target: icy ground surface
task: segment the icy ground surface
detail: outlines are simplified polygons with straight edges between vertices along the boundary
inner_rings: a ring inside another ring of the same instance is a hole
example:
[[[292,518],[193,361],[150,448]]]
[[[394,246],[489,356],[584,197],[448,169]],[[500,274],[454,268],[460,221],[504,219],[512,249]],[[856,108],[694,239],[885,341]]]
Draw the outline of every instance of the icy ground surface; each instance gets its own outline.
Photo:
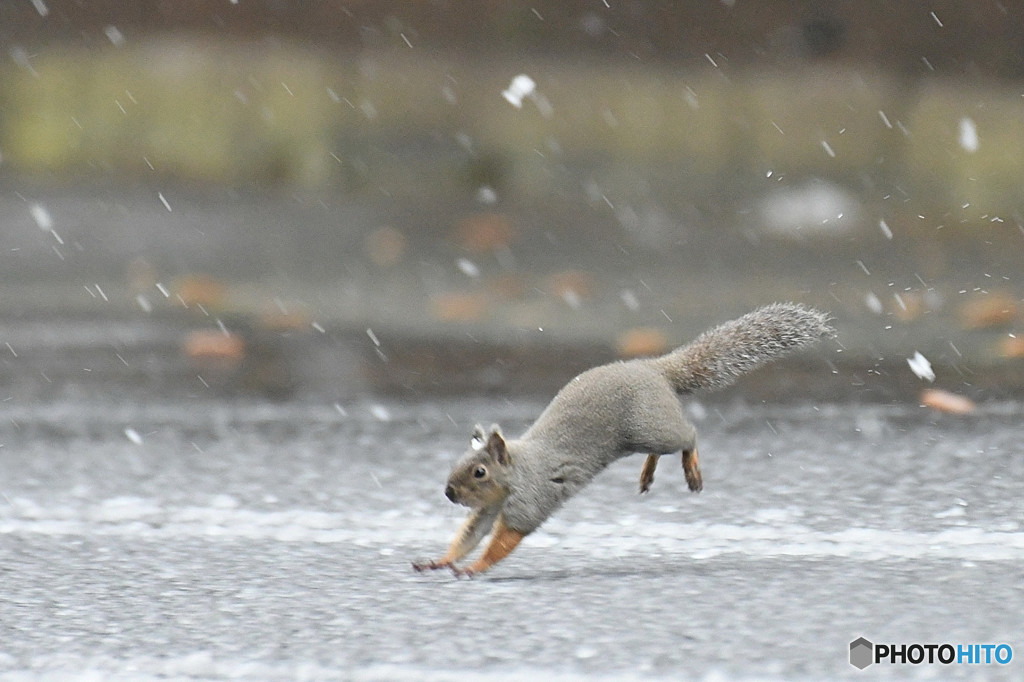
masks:
[[[178,402],[122,404],[101,396],[92,403],[5,404],[0,446],[0,679],[334,679],[353,680],[560,679],[833,679],[916,675],[938,679],[1022,679],[1024,655],[1024,459],[1021,404],[988,404],[972,417],[949,417],[910,406],[697,407],[705,492],[689,494],[675,458],[663,462],[650,495],[635,494],[641,457],[626,459],[608,471],[492,572],[473,580],[456,580],[449,573],[415,574],[408,562],[441,554],[464,515],[441,495],[449,464],[467,443],[473,423],[500,421],[509,434],[519,433],[543,406],[532,402],[475,401],[411,404],[356,402],[344,405]],[[1010,643],[1015,657],[1009,667],[923,666],[856,671],[847,662],[849,642],[862,635],[878,643]]]

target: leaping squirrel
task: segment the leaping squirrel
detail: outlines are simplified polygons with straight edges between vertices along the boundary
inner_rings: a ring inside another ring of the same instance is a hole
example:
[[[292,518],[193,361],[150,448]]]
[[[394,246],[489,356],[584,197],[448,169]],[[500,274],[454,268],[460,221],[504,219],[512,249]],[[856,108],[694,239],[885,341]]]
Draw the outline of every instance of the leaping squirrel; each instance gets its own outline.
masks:
[[[719,389],[767,362],[833,334],[827,314],[795,304],[775,303],[709,330],[690,343],[663,356],[610,363],[583,372],[565,385],[522,437],[506,441],[497,424],[487,433],[477,425],[469,450],[452,469],[444,492],[448,499],[473,510],[444,555],[438,560],[412,564],[417,571],[448,567],[462,577],[484,571],[510,554],[525,536],[537,529],[548,517],[613,461],[637,452],[647,454],[640,476],[640,493],[649,491],[660,455],[682,452],[682,467],[690,491],[702,490],[695,427],[686,419],[677,396],[703,389]],[[478,545],[490,531],[491,541],[478,560],[463,568],[455,564]]]

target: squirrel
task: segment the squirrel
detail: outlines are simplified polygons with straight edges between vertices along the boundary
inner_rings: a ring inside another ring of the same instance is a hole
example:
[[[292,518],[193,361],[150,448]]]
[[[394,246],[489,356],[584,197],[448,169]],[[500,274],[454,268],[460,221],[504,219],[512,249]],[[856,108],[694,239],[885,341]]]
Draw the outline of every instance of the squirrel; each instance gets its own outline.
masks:
[[[416,571],[449,568],[458,576],[471,576],[486,570],[509,555],[520,542],[612,462],[637,452],[647,454],[640,476],[640,493],[649,491],[660,455],[682,452],[682,468],[690,491],[699,492],[703,486],[699,465],[695,427],[685,417],[678,397],[698,390],[722,388],[767,362],[835,334],[827,314],[794,303],[773,303],[705,332],[692,342],[662,356],[619,361],[589,369],[566,384],[527,431],[519,438],[506,440],[497,424],[487,432],[476,425],[469,451],[453,466],[444,493],[450,501],[472,509],[447,551],[439,560],[413,563]],[[457,565],[489,532],[492,538],[481,556],[466,568]]]

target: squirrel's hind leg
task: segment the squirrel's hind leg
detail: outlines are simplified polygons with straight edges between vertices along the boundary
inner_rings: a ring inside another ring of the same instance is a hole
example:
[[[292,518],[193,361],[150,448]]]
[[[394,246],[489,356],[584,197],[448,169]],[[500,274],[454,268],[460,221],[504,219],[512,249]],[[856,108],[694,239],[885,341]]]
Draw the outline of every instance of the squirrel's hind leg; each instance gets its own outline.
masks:
[[[647,493],[653,483],[655,471],[658,463],[659,456],[651,454],[646,457],[641,471],[639,491],[642,494]]]
[[[698,453],[696,448],[689,450],[683,450],[682,455],[682,466],[689,489],[694,492],[700,492],[702,489],[702,477],[699,465]],[[652,479],[653,477],[653,466],[652,468]]]
[[[682,450],[682,466],[689,489],[694,492],[700,492],[703,486],[697,449]],[[655,455],[648,455],[645,460],[641,471],[639,492],[643,494],[649,491],[654,480],[659,457]]]

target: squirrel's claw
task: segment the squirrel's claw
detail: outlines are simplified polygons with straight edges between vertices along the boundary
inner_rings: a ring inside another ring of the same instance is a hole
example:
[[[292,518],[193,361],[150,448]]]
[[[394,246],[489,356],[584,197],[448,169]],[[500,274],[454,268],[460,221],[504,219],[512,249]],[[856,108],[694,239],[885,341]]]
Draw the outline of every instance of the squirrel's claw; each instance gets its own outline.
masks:
[[[450,568],[452,572],[456,577],[460,579],[464,578],[471,579],[476,576],[476,572],[468,568],[463,568],[459,567],[454,564],[450,564]]]

